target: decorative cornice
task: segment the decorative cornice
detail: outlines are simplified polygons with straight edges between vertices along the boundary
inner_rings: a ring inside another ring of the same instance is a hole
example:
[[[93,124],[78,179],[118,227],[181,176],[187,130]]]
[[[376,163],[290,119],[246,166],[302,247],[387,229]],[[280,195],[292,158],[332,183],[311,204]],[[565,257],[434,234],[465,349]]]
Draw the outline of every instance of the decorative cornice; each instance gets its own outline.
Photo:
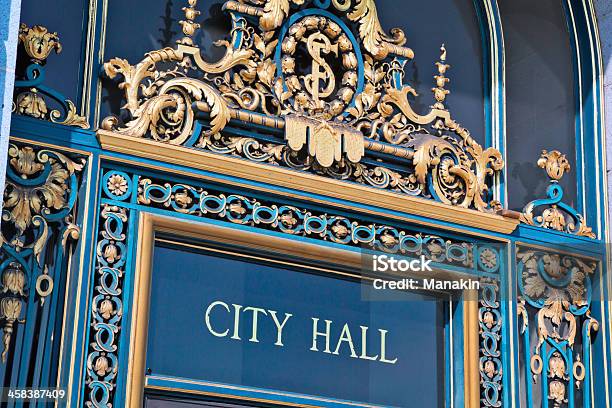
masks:
[[[468,130],[455,121],[444,103],[448,93],[446,49],[442,46],[433,88],[434,103],[427,114],[420,115],[413,110],[409,97],[417,92],[404,82],[404,64],[415,55],[405,44],[404,32],[396,27],[387,33],[381,28],[374,0],[327,1],[267,0],[226,1],[223,8],[232,18],[231,41],[218,42],[226,51],[220,61],[206,62],[193,38],[200,25],[194,21],[199,13],[196,0],[189,0],[181,26],[184,34],[175,47],[152,51],[138,64],[130,65],[125,59],[113,58],[103,66],[109,78],[124,77],[119,86],[125,93],[128,120],[122,125],[117,117],[107,117],[102,124],[103,129],[136,138],[147,138],[162,143],[242,156],[250,160],[285,166],[331,178],[344,179],[413,196],[424,197],[457,207],[470,208],[483,212],[494,212],[498,209],[489,193],[489,180],[504,166],[500,152],[492,148],[484,148],[473,139]],[[265,135],[232,137],[227,126],[230,122],[235,127],[261,126]],[[301,63],[295,63],[299,55],[307,55]],[[159,63],[169,68],[160,71]],[[275,136],[284,131],[284,138]]]
[[[137,201],[139,205],[167,210],[193,216],[223,220],[231,223],[279,232],[293,237],[299,236],[377,251],[402,254],[406,256],[424,256],[436,263],[457,266],[467,270],[490,274],[497,274],[501,266],[501,256],[495,245],[452,238],[442,235],[406,230],[384,224],[364,222],[356,218],[351,218],[327,212],[316,211],[285,204],[281,201],[260,200],[246,196],[211,190],[166,180],[152,179],[140,175],[137,190]],[[110,199],[127,200],[135,191],[135,187],[128,183],[126,174],[110,170],[105,176],[107,195]]]
[[[227,175],[244,179],[288,188],[394,211],[499,233],[509,234],[517,227],[518,220],[493,214],[448,205],[430,200],[394,193],[365,186],[322,177],[303,172],[294,171],[276,166],[266,166],[256,162],[194,149],[188,149],[178,146],[162,144],[146,139],[138,139],[113,132],[99,130],[97,135],[103,149],[149,159],[158,160],[170,164]]]
[[[425,256],[440,267],[440,276],[444,276],[443,268],[453,267],[455,271],[498,279],[502,267],[506,245],[488,241],[479,242],[434,232],[430,233],[383,223],[376,223],[358,216],[348,216],[287,202],[280,198],[268,197],[264,199],[238,194],[232,189],[221,190],[216,186],[204,186],[198,182],[177,181],[167,174],[151,174],[138,170],[116,169],[105,167],[101,179],[101,210],[99,218],[96,252],[95,283],[91,301],[91,330],[89,339],[86,379],[86,406],[109,407],[125,404],[116,393],[121,364],[119,357],[129,342],[121,341],[121,331],[125,329],[124,310],[125,276],[132,275],[136,267],[136,286],[142,283],[143,264],[151,261],[153,230],[186,238],[209,239],[220,245],[243,246],[256,250],[279,248],[277,252],[299,258],[317,260],[318,267],[328,264],[341,265],[355,275],[361,264],[360,250],[398,253],[408,257]],[[128,395],[136,395],[135,400],[141,402],[142,390],[139,376],[143,376],[144,356],[139,350],[145,343],[136,336],[131,344],[138,344],[129,357],[134,366],[124,367],[122,372],[135,373],[130,378]],[[147,320],[140,312],[147,302],[135,301],[138,306],[137,332],[146,331]],[[490,343],[488,333],[481,336],[481,344],[493,353],[498,345]],[[128,245],[137,234],[142,245]],[[133,217],[138,217],[140,229],[136,232]],[[133,258],[136,249],[136,266],[127,261]],[[146,292],[139,292],[132,299],[138,299]],[[482,296],[492,296],[488,291]]]

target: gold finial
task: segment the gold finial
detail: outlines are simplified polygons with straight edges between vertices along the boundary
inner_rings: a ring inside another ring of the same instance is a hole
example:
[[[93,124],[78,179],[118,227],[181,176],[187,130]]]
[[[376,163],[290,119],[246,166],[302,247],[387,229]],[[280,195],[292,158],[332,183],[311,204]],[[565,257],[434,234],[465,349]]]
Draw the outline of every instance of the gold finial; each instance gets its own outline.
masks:
[[[570,164],[565,155],[556,150],[549,152],[547,150],[543,150],[540,157],[537,162],[537,165],[541,168],[545,169],[550,179],[555,182],[559,180],[563,177],[565,171],[569,172],[571,168]]]
[[[35,62],[39,64],[46,60],[54,49],[57,55],[61,52],[62,48],[57,32],[49,32],[47,28],[43,26],[37,25],[30,27],[23,23],[21,23],[19,33],[19,41],[23,43],[27,55]]]
[[[446,59],[446,49],[443,43],[440,48],[440,61],[436,62],[435,64],[438,70],[438,75],[434,76],[436,87],[432,89],[436,102],[432,107],[435,109],[446,110],[444,104],[445,96],[451,92],[445,88],[446,84],[451,80],[445,76],[446,70],[451,66],[445,63]]]
[[[195,7],[197,4],[197,0],[188,0],[188,7],[183,7],[182,10],[185,14],[186,20],[179,21],[179,23],[182,27],[183,33],[186,36],[176,42],[187,45],[194,45],[192,37],[193,37],[198,28],[200,28],[200,24],[199,24],[194,21],[197,16],[201,14],[200,11],[195,9]]]

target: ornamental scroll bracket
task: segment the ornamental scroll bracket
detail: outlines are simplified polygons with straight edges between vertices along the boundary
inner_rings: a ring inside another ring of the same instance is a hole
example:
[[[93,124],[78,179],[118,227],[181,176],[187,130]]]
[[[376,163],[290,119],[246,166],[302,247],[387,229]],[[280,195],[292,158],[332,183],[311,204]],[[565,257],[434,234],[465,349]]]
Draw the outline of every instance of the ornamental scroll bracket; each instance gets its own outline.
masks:
[[[523,209],[519,216],[520,221],[527,224],[569,233],[569,234],[591,238],[596,238],[596,236],[590,227],[587,226],[582,215],[578,213],[575,209],[562,201],[563,197],[563,189],[560,185],[559,182],[565,173],[570,171],[570,165],[565,155],[556,150],[551,151],[543,150],[540,157],[537,162],[537,165],[545,170],[550,180],[550,184],[546,191],[547,197],[543,199],[539,199],[529,202]]]
[[[232,29],[226,40],[215,43],[225,49],[224,57],[215,62],[206,62],[193,38],[199,28],[197,0],[187,0],[181,24],[183,35],[174,47],[149,52],[139,64],[131,65],[122,58],[113,58],[103,66],[109,78],[122,77],[119,87],[125,93],[124,122],[115,116],[106,117],[100,126],[103,130],[140,138],[238,156],[254,161],[284,166],[329,177],[361,183],[410,195],[434,199],[447,204],[491,212],[499,209],[488,190],[494,176],[504,165],[500,151],[480,146],[465,128],[455,121],[445,105],[448,89],[446,48],[442,45],[434,76],[433,103],[426,114],[418,114],[411,106],[410,98],[417,95],[415,89],[404,82],[406,61],[415,57],[401,29],[382,30],[374,0],[255,0],[225,1],[222,8],[232,19]],[[247,128],[250,133],[237,132],[236,128]]]
[[[15,98],[12,109],[14,113],[48,121],[59,124],[79,127],[85,129],[90,128],[84,116],[78,116],[75,104],[56,90],[44,84],[45,78],[45,67],[47,59],[53,50],[58,55],[62,49],[57,32],[49,32],[47,28],[39,25],[29,27],[22,23],[19,32],[19,41],[22,45],[29,59],[29,64],[22,74],[18,74],[14,84],[15,90]],[[60,109],[49,108],[45,97],[51,98]]]

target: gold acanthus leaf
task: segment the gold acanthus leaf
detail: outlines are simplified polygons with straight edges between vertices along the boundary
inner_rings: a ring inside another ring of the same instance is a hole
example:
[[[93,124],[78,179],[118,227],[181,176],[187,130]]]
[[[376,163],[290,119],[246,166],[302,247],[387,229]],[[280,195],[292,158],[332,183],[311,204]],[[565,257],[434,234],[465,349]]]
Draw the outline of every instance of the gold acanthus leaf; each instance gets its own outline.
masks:
[[[47,59],[53,49],[58,54],[62,51],[62,47],[57,32],[49,32],[47,28],[39,25],[29,27],[25,24],[21,22],[19,33],[19,41],[23,43],[25,51],[33,60],[41,62]]]
[[[210,135],[218,133],[226,126],[230,119],[230,114],[229,109],[225,100],[217,90],[208,84],[189,78],[179,78],[167,82],[159,91],[166,92],[176,84],[184,88],[193,96],[196,101],[200,101],[204,100],[210,108],[211,122],[210,120],[211,129],[203,133]]]
[[[365,48],[374,57],[379,60],[384,59],[391,52],[407,58],[413,58],[415,53],[409,48],[402,47],[406,41],[403,31],[399,28],[395,28],[391,30],[392,37],[386,34],[381,25],[377,13],[376,6],[374,0],[357,0],[356,4],[352,12],[348,14],[348,18],[352,21],[359,22],[359,33]]]
[[[264,13],[260,19],[260,25],[264,31],[268,31],[273,30],[281,25],[289,11],[290,4],[288,0],[270,0],[265,3],[264,8]]]

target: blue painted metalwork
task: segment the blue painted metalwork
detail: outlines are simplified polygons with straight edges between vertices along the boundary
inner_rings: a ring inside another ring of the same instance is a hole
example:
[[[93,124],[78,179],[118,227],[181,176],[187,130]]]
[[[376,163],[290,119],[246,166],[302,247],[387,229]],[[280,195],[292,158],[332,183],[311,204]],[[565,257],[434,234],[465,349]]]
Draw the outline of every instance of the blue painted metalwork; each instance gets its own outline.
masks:
[[[518,285],[520,290],[523,346],[527,400],[529,408],[534,406],[534,382],[540,383],[542,401],[552,400],[555,405],[567,403],[569,407],[573,407],[580,391],[584,407],[591,401],[591,389],[585,386],[590,383],[593,373],[590,366],[592,333],[598,330],[600,324],[591,317],[591,306],[593,295],[591,280],[595,267],[588,260],[566,255],[559,255],[552,250],[542,251],[521,247],[517,254],[518,260]],[[529,311],[536,313],[535,327],[538,337],[538,344],[532,347],[530,338],[529,319]],[[573,347],[578,343],[582,345],[582,354]]]
[[[73,223],[75,206],[85,160],[78,156],[70,158],[60,152],[18,144],[11,144],[9,151],[10,163],[3,212],[1,259],[0,270],[4,286],[0,297],[3,325],[2,375],[13,384],[31,384],[38,387],[48,385],[57,379],[57,358],[62,346],[60,341],[62,334],[61,319],[66,287],[67,263],[74,249],[73,240],[79,237],[79,227]],[[21,352],[16,354],[10,352],[11,347]]]
[[[502,406],[502,380],[503,366],[501,356],[500,343],[503,317],[500,312],[500,303],[498,299],[499,284],[494,282],[484,282],[481,288],[479,316],[481,336],[481,351],[480,365],[482,388],[482,396],[481,403],[487,407],[497,407]]]
[[[602,240],[606,236],[605,215],[607,209],[602,192],[606,187],[600,171],[603,164],[603,149],[605,145],[603,133],[600,108],[602,98],[599,80],[601,68],[599,62],[601,58],[601,51],[597,42],[595,31],[594,16],[591,9],[582,4],[567,0],[562,2],[566,15],[568,29],[574,40],[570,42],[574,53],[575,93],[577,110],[576,115],[576,168],[578,184],[577,188],[579,200],[577,207],[578,213],[583,214],[587,223],[593,224],[593,229]],[[592,217],[594,222],[590,222]]]
[[[61,112],[58,117],[53,118],[58,122],[62,122],[67,119],[70,111],[69,101],[65,96],[44,84],[45,78],[45,67],[36,62],[34,62],[28,66],[25,71],[25,80],[15,80],[15,89],[27,89],[36,88],[39,92],[50,97],[58,103],[61,108]]]
[[[145,174],[119,166],[120,170],[106,170],[101,177],[107,185],[102,189],[103,195],[100,204],[103,209],[112,208],[130,215],[130,220],[135,220],[138,211],[163,214],[194,221],[205,218],[206,222],[222,225],[231,225],[260,233],[288,235],[297,240],[303,235],[304,242],[318,241],[320,245],[340,247],[353,246],[359,252],[362,245],[375,250],[393,253],[397,252],[416,255],[426,253],[441,268],[477,274],[485,274],[498,278],[499,265],[503,264],[503,248],[493,243],[483,243],[471,240],[465,243],[451,241],[448,236],[416,234],[387,225],[364,225],[354,219],[326,214],[320,214],[321,209],[306,210],[293,205],[285,205],[256,200],[227,191],[218,191],[218,187],[208,186],[196,181],[187,182],[183,180],[173,183],[166,178],[160,182],[158,177]],[[99,396],[94,405],[105,403],[115,388],[115,377],[108,377],[104,386],[100,386]],[[113,355],[124,353],[124,359],[119,359],[116,363],[119,367],[127,365],[127,354],[125,348],[130,339],[122,336],[113,349]],[[92,359],[98,358],[97,349],[92,347],[87,366],[91,377]],[[122,315],[129,316],[129,304],[124,302]],[[100,248],[106,244],[106,238],[97,242]],[[137,241],[128,235],[124,239],[131,243]],[[457,381],[456,376],[447,377],[447,381]],[[456,359],[463,358],[460,352],[456,351]],[[115,325],[125,327],[128,323],[122,322]],[[125,257],[133,256],[129,249]],[[126,269],[124,276],[132,276]],[[500,370],[496,379],[502,379]],[[98,259],[103,251],[98,249]],[[470,259],[478,260],[470,265]],[[122,218],[123,225],[128,221]],[[463,398],[461,393],[456,398]],[[116,176],[124,180],[116,180]]]
[[[30,296],[7,292],[0,299],[20,298],[25,323],[14,322],[8,358],[14,364],[0,364],[0,377],[8,385],[70,385],[70,407],[84,407],[86,397],[93,406],[122,406],[126,388],[130,317],[132,305],[137,215],[142,211],[167,215],[191,222],[203,222],[284,237],[328,247],[359,251],[361,245],[391,252],[403,249],[414,254],[432,244],[444,248],[438,266],[451,271],[485,275],[491,280],[481,291],[480,303],[482,402],[483,406],[519,406],[521,392],[531,402],[537,392],[547,400],[552,380],[542,373],[540,383],[518,381],[519,352],[528,367],[536,352],[529,336],[537,332],[537,323],[521,312],[522,305],[504,298],[515,284],[532,312],[547,307],[544,299],[525,295],[526,286],[521,278],[525,267],[515,256],[515,244],[520,250],[544,246],[570,252],[576,257],[594,258],[599,266],[587,280],[588,305],[568,307],[567,313],[580,318],[576,330],[580,344],[548,337],[539,347],[544,374],[561,359],[565,366],[562,371],[567,378],[567,406],[603,406],[612,373],[604,355],[609,356],[610,333],[597,322],[608,321],[606,276],[601,266],[607,250],[602,242],[606,229],[602,163],[603,159],[599,77],[599,50],[593,37],[593,15],[580,4],[569,2],[565,5],[575,27],[582,87],[576,91],[583,108],[576,125],[585,131],[580,144],[578,167],[587,183],[582,187],[586,205],[570,212],[573,217],[585,213],[600,240],[592,240],[523,224],[510,236],[490,232],[484,241],[473,237],[485,231],[385,209],[385,205],[365,206],[330,197],[165,163],[101,150],[94,131],[72,128],[16,115],[11,134],[19,139],[19,144],[66,154],[72,159],[88,158],[87,166],[69,176],[65,208],[32,219],[29,229],[35,238],[44,234],[43,220],[48,226],[47,246],[39,256],[46,261],[39,263],[33,247],[14,245],[6,235],[2,247],[0,271],[23,270]],[[461,328],[454,326],[455,343],[447,342],[446,354],[455,353],[454,371],[446,360],[447,400],[458,406],[464,404],[461,348],[463,344]],[[25,88],[34,86],[61,104],[64,119],[67,111],[66,99],[43,86],[44,70],[35,64],[28,68],[27,78],[18,85]],[[29,190],[46,181],[52,170],[48,161],[34,178],[25,178],[9,167],[9,181]],[[65,250],[56,250],[66,229],[66,215],[71,215],[82,231],[78,245],[69,244]],[[46,273],[58,284],[42,304],[35,292],[36,278],[44,273],[43,264],[50,265]],[[544,264],[541,258],[535,263],[547,288],[561,289],[572,282],[570,276],[551,276],[543,272]],[[277,140],[280,136],[253,128],[226,130],[261,140]],[[557,205],[567,211],[558,188],[551,185],[546,199],[536,201],[534,205]],[[92,18],[91,39],[94,54],[99,54],[103,20]],[[280,403],[323,404],[303,394],[280,397]],[[501,31],[497,9],[493,3],[493,28],[483,29],[483,44],[492,29],[499,40]],[[183,385],[179,388],[225,393],[221,384]],[[126,191],[113,192],[112,175],[124,177]],[[243,41],[240,18],[233,18],[235,45]],[[265,396],[266,389],[241,390],[239,396],[258,398]],[[162,386],[177,385],[173,379],[149,378],[150,384]],[[574,369],[579,374],[578,354],[585,373],[579,390]],[[480,256],[495,253],[497,264],[487,264]],[[98,101],[92,97],[87,105],[93,119]],[[98,78],[94,77],[86,88],[95,96]],[[330,0],[315,0],[316,7],[329,8]],[[95,2],[98,15],[103,14],[104,1]],[[485,22],[484,4],[478,8],[482,26]],[[89,60],[96,73],[102,61]],[[193,135],[199,134],[207,119],[202,119]],[[461,309],[457,304],[452,317],[458,319]],[[516,275],[507,270],[508,264],[517,266]],[[287,193],[300,193],[300,198],[286,198]],[[393,75],[398,87],[401,80],[399,71]],[[245,214],[230,211],[232,207],[245,209]],[[492,135],[492,123],[487,123],[487,135]],[[461,243],[476,245],[470,252]],[[503,130],[503,116],[498,118],[498,127]],[[373,216],[366,211],[374,209],[381,215]],[[472,266],[462,264],[472,256]],[[497,57],[500,61],[504,51],[499,48]],[[385,156],[371,155],[372,162]],[[487,110],[487,119],[492,120],[492,111]],[[194,146],[194,136],[185,146]],[[215,177],[216,183],[201,182]],[[397,222],[399,216],[410,222]],[[57,334],[64,330],[63,341]],[[243,187],[229,187],[239,182]]]
[[[504,107],[505,101],[504,76],[504,67],[502,62],[504,58],[503,35],[498,5],[496,0],[473,0],[481,32],[483,56],[483,69],[485,81],[484,86],[485,110],[485,145],[497,148],[501,152],[502,156],[506,161],[506,144]],[[506,172],[505,168],[495,180],[495,191],[494,198],[500,201],[503,205],[507,205]]]
[[[127,242],[127,234],[128,217],[127,210],[112,206],[107,206],[102,208],[100,216],[102,224],[99,233],[99,239],[96,247],[97,263],[96,269],[98,277],[92,299],[92,314],[91,351],[88,355],[86,360],[88,399],[93,407],[104,407],[113,401],[115,387],[119,364],[116,340],[119,335],[124,306],[122,300],[124,274],[129,252]]]

